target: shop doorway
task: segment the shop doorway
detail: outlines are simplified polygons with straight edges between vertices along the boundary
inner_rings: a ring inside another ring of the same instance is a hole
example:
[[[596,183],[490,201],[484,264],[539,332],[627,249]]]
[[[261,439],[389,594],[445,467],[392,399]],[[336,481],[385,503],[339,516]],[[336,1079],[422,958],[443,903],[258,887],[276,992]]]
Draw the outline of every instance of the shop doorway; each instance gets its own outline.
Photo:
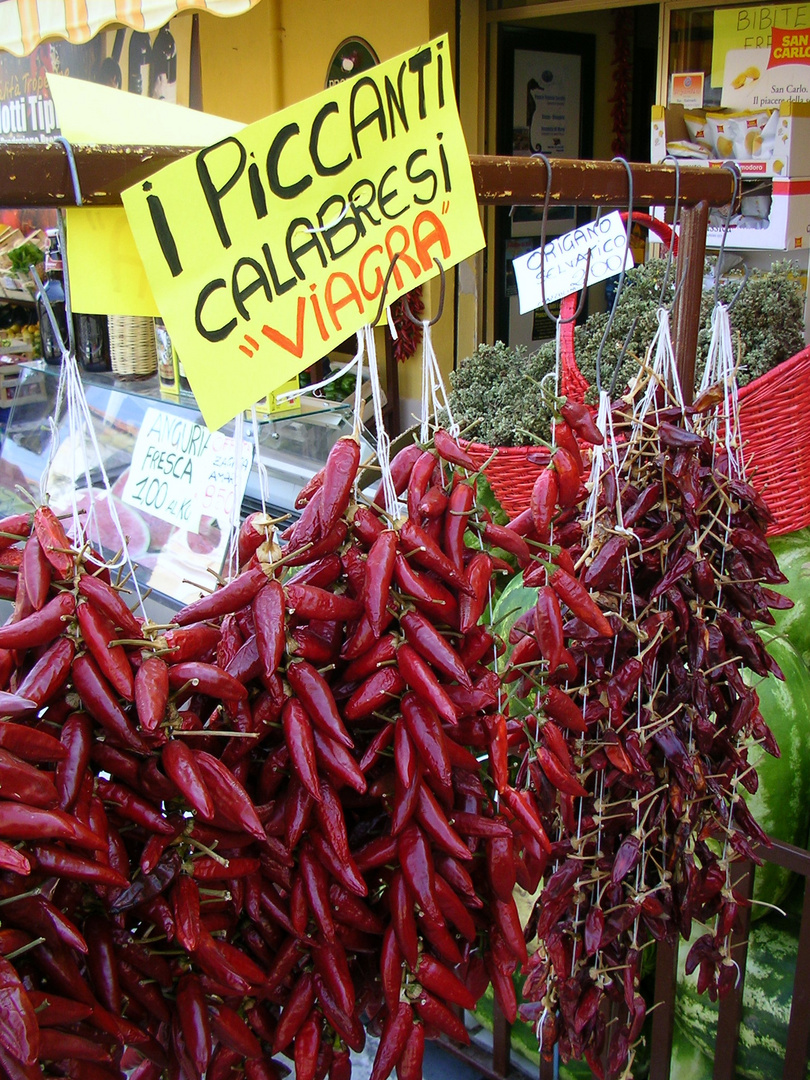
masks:
[[[497,61],[494,152],[501,154],[530,154],[540,150],[551,159],[563,157],[609,160],[619,152],[632,161],[650,161],[650,118],[657,85],[659,6],[647,5],[566,14],[497,26]],[[537,208],[498,209],[495,216],[495,287],[493,293],[493,326],[495,339],[532,348],[553,335],[553,324],[542,310],[520,316],[511,259],[540,245],[541,215]],[[590,208],[554,207],[547,224],[546,237],[558,235],[593,217]],[[605,305],[604,288],[592,288],[582,316]]]

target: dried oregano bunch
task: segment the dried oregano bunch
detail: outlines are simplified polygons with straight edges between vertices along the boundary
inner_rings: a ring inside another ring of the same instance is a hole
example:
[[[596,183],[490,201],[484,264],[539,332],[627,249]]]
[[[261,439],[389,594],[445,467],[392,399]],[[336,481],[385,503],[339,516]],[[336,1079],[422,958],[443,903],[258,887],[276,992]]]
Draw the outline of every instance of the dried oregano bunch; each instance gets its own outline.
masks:
[[[804,347],[803,322],[803,299],[795,265],[787,259],[773,264],[769,271],[753,271],[730,314],[731,327],[741,349],[737,383],[742,386],[768,371]],[[602,380],[609,386],[625,339],[633,326],[626,357],[615,383],[620,392],[637,370],[636,357],[643,356],[657,329],[656,314],[666,267],[665,259],[654,259],[628,272],[610,334],[602,353]],[[596,313],[575,331],[575,352],[578,369],[591,385],[596,381],[596,356],[609,313]],[[696,366],[699,379],[708,351],[711,334],[710,324],[714,295],[713,287],[704,291],[701,304],[701,329],[699,333]],[[719,298],[724,304],[732,301],[743,279],[735,275],[721,281]],[[542,349],[545,363],[554,364],[554,347],[547,344]],[[671,280],[665,299],[666,304],[672,303],[675,286]],[[707,259],[707,270],[716,261]]]
[[[538,385],[543,376],[555,368],[555,343],[549,340],[530,356],[526,347],[511,348],[502,343],[480,346],[451,376],[452,391],[450,401],[454,416],[463,427],[478,422],[470,436],[491,445],[509,446],[529,443],[528,430],[543,439],[548,437],[549,415],[541,400]],[[742,387],[803,348],[803,298],[795,265],[787,259],[773,264],[769,271],[753,271],[730,315],[740,354],[738,381]],[[623,345],[630,334],[627,350],[614,384],[620,393],[638,370],[637,358],[643,357],[657,330],[656,315],[666,268],[665,259],[652,259],[628,272],[609,336],[603,348],[601,362],[603,385],[610,386]],[[596,356],[609,317],[606,311],[592,314],[575,332],[575,352],[578,369],[593,388],[596,381]],[[699,379],[709,346],[713,287],[703,292],[701,328],[698,340],[697,373]],[[720,284],[720,301],[731,302],[742,279],[733,275]],[[671,304],[675,287],[671,281],[663,302]],[[710,270],[715,259],[708,259],[706,268]],[[595,403],[596,391],[590,391]]]
[[[454,417],[467,432],[469,438],[494,446],[524,445],[532,441],[529,433],[534,433],[542,439],[549,439],[551,414],[540,390],[539,382],[553,365],[541,360],[539,354],[530,355],[524,346],[513,348],[498,342],[493,345],[482,344],[450,375],[451,387],[450,402]]]

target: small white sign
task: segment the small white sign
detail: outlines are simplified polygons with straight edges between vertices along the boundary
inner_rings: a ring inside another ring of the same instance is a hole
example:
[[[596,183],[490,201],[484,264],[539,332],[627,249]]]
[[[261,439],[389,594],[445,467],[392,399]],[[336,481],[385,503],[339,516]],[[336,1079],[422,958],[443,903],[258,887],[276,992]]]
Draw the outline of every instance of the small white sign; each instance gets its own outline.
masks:
[[[623,267],[630,268],[634,263],[631,249],[626,244],[626,225],[619,212],[615,211],[595,221],[564,234],[547,243],[544,250],[539,248],[517,258],[513,262],[518,290],[520,315],[542,306],[544,281],[546,303],[550,303],[582,289],[584,285],[591,285],[621,273]],[[588,269],[587,283],[585,280],[586,265]]]
[[[167,411],[148,407],[137,438],[127,482],[122,495],[123,502],[192,533],[199,533],[202,514],[224,523],[228,522],[235,498],[241,504],[252,463],[253,447],[249,444],[243,444],[239,474],[235,477],[235,446],[232,438]]]

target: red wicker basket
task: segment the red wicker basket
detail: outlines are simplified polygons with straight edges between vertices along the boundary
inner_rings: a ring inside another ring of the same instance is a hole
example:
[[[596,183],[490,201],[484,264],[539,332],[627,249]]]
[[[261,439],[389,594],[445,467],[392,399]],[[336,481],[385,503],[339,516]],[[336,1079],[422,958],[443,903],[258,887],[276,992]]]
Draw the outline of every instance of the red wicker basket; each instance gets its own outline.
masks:
[[[548,459],[548,453],[540,446],[499,447],[495,448],[485,444],[471,442],[463,444],[479,469],[486,464],[485,475],[497,499],[510,518],[514,518],[528,507],[534,483]],[[534,461],[527,459],[530,452]]]
[[[739,394],[740,425],[746,461],[753,484],[765,499],[774,517],[767,535],[779,535],[803,528],[810,524],[810,443],[807,432],[807,417],[810,410],[810,346],[740,389]]]
[[[528,507],[533,485],[543,466],[543,448],[529,446],[507,447],[494,447],[479,443],[467,443],[466,448],[479,468],[487,462],[485,474],[497,499],[512,519]],[[574,352],[575,313],[578,300],[577,293],[563,298],[559,317],[564,320],[561,332],[561,392],[571,399],[582,403],[589,385],[577,367]],[[633,221],[654,230],[666,244],[672,241],[672,231],[668,226],[646,214],[633,212]],[[535,461],[527,460],[530,452]],[[625,222],[628,215],[621,214]]]

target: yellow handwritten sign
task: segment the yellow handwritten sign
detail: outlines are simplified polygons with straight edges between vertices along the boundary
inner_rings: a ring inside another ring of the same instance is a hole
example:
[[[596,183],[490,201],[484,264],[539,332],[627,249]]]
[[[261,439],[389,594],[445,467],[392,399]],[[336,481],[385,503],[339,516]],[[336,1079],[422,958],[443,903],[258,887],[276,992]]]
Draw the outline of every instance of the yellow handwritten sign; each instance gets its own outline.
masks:
[[[730,50],[770,48],[773,29],[797,31],[810,28],[810,3],[751,6],[736,8],[715,8],[713,18],[712,65],[711,81],[713,86],[718,87],[723,85],[726,55]]]
[[[479,250],[484,243],[467,151],[455,102],[446,35],[239,131],[172,165],[124,192],[123,201],[154,295],[208,425],[216,428],[316,360],[377,315],[386,271],[398,255],[385,299],[387,303],[437,273],[436,258],[449,267]]]

